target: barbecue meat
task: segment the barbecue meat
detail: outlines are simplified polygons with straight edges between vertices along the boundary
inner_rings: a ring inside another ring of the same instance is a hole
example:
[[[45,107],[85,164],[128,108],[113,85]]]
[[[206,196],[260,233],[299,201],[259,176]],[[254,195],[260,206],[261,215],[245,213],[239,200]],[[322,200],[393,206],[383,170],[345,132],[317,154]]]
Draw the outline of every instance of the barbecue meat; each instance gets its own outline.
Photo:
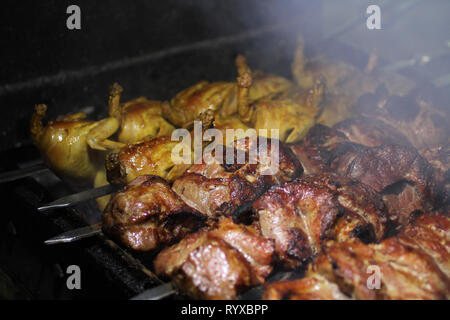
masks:
[[[113,195],[104,212],[102,218],[103,223],[102,228],[104,232],[119,240],[123,244],[135,250],[144,251],[154,250],[173,242],[198,228],[202,223],[201,215],[186,205],[170,188],[167,182],[157,176],[143,175],[134,180],[119,192]]]
[[[183,169],[187,169],[186,165],[175,165],[172,160],[172,149],[180,142],[171,140],[170,136],[162,136],[137,144],[128,144],[117,153],[111,153],[106,158],[106,168],[108,181],[115,184],[125,184],[144,174],[156,175],[171,181],[182,173]]]
[[[334,159],[334,151],[340,142],[348,141],[343,133],[324,125],[317,124],[311,128],[303,140],[299,143],[291,144],[290,147],[303,166],[305,174],[319,174],[324,172],[328,172],[331,170],[329,166],[332,159]]]
[[[340,299],[348,297],[360,299],[448,299],[450,292],[449,268],[450,236],[450,220],[448,216],[436,213],[431,213],[418,216],[400,232],[397,237],[387,239],[380,243],[367,245],[357,241],[347,242],[329,242],[324,246],[324,250],[308,268],[305,278],[295,281],[285,281],[267,285],[263,297],[267,299]],[[379,268],[380,288],[369,289],[369,284],[377,284],[373,280],[375,267]]]
[[[119,125],[115,118],[107,118],[97,122],[86,120],[86,114],[82,112],[60,118],[55,121],[49,121],[45,127],[42,122],[47,109],[46,105],[41,104],[36,106],[30,125],[30,129],[34,143],[40,150],[44,160],[55,173],[68,180],[77,183],[86,183],[91,182],[99,169],[105,156],[105,151],[115,150],[123,146],[123,144],[106,139],[114,134]]]
[[[120,96],[123,90],[119,84],[115,83],[111,86],[109,100],[109,109],[110,117],[116,118],[120,124],[120,128],[118,134],[118,141],[125,143],[136,143],[158,136],[169,135],[175,128],[162,117],[162,106],[165,102],[147,100],[145,97],[142,97],[120,104]]]
[[[450,279],[450,216],[436,213],[432,213],[430,214],[424,214],[417,217],[404,228],[401,231],[398,236],[399,241],[404,245],[418,250],[422,250],[431,257],[444,274]]]
[[[251,279],[251,270],[242,255],[224,241],[212,239],[189,255],[187,259],[180,268],[178,273],[173,280],[180,289],[181,287],[185,294],[192,298],[201,299],[235,299],[238,293],[243,289],[247,288],[252,284]]]
[[[431,103],[431,99],[419,89],[414,90],[409,94],[405,96],[389,95],[387,90],[378,89],[376,93],[367,95],[360,98],[358,105],[358,111],[361,115],[380,120],[394,128],[403,135],[407,137],[411,144],[420,151],[439,146],[444,144],[448,144],[449,130],[449,119],[447,110],[442,110]]]
[[[214,157],[211,162],[193,165],[183,176],[175,180],[173,184],[173,189],[187,204],[211,218],[221,215],[232,215],[239,208],[250,204],[269,187],[286,181],[290,181],[299,176],[302,172],[301,166],[290,150],[281,143],[278,148],[279,160],[278,169],[274,172],[264,172],[270,162],[270,158],[275,149],[273,149],[272,140],[267,140],[267,152],[256,157],[255,162],[251,163],[249,154],[251,150],[251,137],[238,140],[234,143],[235,147],[230,149],[234,156],[233,160],[234,164],[227,164],[223,165]],[[245,154],[245,163],[238,164],[238,153],[242,150]],[[222,160],[226,163],[226,148],[224,148]],[[235,215],[235,219],[239,220],[239,216]]]
[[[241,55],[237,61],[239,76],[237,83],[238,87],[238,113],[241,121],[258,130],[262,129],[267,130],[267,136],[271,138],[271,129],[279,130],[278,138],[284,142],[292,142],[299,141],[308,131],[314,124],[316,116],[320,113],[322,100],[325,93],[325,81],[319,76],[310,88],[303,90],[296,88],[291,88],[278,95],[273,95],[257,101],[253,104],[249,96],[249,89],[253,83],[252,74],[248,66],[244,57]]]
[[[180,290],[192,298],[211,299],[234,299],[240,291],[250,286],[262,283],[272,270],[272,262],[274,250],[273,241],[264,238],[252,227],[234,224],[230,218],[223,218],[215,225],[187,236],[177,244],[167,248],[160,252],[154,262],[155,271],[158,275],[172,278]]]
[[[253,207],[257,215],[262,234],[267,238],[275,240],[277,254],[285,267],[290,268],[300,267],[320,252],[323,242],[329,239],[337,239],[343,241],[354,238],[362,238],[367,241],[373,241],[380,240],[384,235],[386,230],[387,214],[383,203],[379,195],[368,187],[346,178],[327,175],[325,176],[305,176],[292,182],[273,187],[254,202]],[[344,222],[337,222],[342,218]]]
[[[383,123],[378,120],[370,122],[378,128],[369,134],[358,134],[365,129],[360,118],[354,118],[343,122],[332,128],[320,125],[313,127],[302,142],[290,145],[290,147],[300,161],[306,174],[325,172],[333,172],[359,181],[382,193],[390,215],[390,219],[401,226],[406,224],[411,213],[418,211],[426,212],[436,207],[443,207],[449,198],[445,175],[436,170],[418,153],[414,147],[408,146],[405,138],[390,138],[382,132]],[[445,162],[445,150],[435,162],[436,167],[444,168],[445,166],[439,159]],[[388,144],[384,142],[395,141],[402,144]],[[349,139],[366,144],[351,143]]]
[[[434,169],[434,180],[436,181],[438,192],[438,198],[436,207],[446,212],[450,212],[450,144],[443,145],[443,146],[422,150],[421,154],[427,159]]]
[[[225,82],[219,82],[209,83],[206,81],[202,81],[180,92],[171,100],[170,104],[163,104],[162,107],[164,117],[177,127],[187,127],[197,118],[203,113],[209,110],[216,112],[222,107],[224,101],[233,89],[234,85],[233,83]]]
[[[239,87],[238,83],[245,80],[244,73],[251,73],[251,85],[249,82],[248,93],[245,97],[250,105],[259,100],[276,96],[288,90],[293,87],[293,83],[285,78],[272,74],[268,74],[258,71],[252,72],[246,65],[245,58],[239,55],[236,59],[236,63],[239,75],[238,81],[235,85],[234,89],[225,101],[223,106],[218,115],[223,119],[227,119],[238,112],[238,102],[242,97],[238,96],[242,93]]]
[[[411,213],[415,211],[429,211],[437,200],[437,192],[435,182],[433,178],[433,170],[429,163],[412,148],[395,145],[382,145],[377,147],[369,148],[360,145],[349,143],[341,143],[334,151],[334,157],[329,166],[339,174],[350,177],[363,183],[384,194],[384,200],[388,208],[391,219],[401,225],[406,224]]]
[[[396,144],[409,147],[412,147],[412,145],[407,137],[403,135],[400,131],[388,124],[380,120],[366,117],[354,117],[342,121],[334,125],[335,129],[341,132],[352,142],[371,147],[378,146],[384,144]]]
[[[283,281],[267,284],[265,287],[264,293],[262,298],[265,300],[345,300],[350,299],[340,291],[338,286],[325,278],[317,274],[293,281]]]
[[[421,250],[417,250],[402,244],[397,238],[389,238],[378,244],[366,245],[358,241],[335,243],[329,244],[308,271],[308,275],[320,274],[332,282],[337,284],[343,293],[357,299],[445,299],[449,297],[450,287],[449,280],[440,270],[431,257]],[[368,267],[375,266],[380,269],[380,289],[369,289],[368,282],[373,273]]]

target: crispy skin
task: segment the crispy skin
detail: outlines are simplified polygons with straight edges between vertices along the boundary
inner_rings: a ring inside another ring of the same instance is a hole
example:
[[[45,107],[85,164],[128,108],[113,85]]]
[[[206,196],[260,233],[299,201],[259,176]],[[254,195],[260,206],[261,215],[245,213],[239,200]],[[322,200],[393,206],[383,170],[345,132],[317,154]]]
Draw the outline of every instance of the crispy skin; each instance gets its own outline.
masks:
[[[264,278],[270,274],[272,270],[272,263],[274,251],[274,244],[273,240],[265,239],[261,235],[254,227],[246,227],[234,223],[229,219],[223,219],[219,222],[217,227],[209,232],[209,236],[221,239],[226,242],[241,253],[252,268],[252,273],[251,277],[253,282],[261,283],[264,282]]]
[[[268,299],[340,299],[349,297],[359,299],[448,299],[450,292],[449,268],[450,236],[450,220],[448,216],[436,213],[429,213],[417,217],[394,238],[387,239],[379,244],[366,245],[358,241],[344,242],[338,242],[332,241],[326,244],[323,251],[309,267],[305,278],[295,281],[284,281],[267,285],[263,298]],[[380,289],[369,289],[368,284],[375,273],[367,268],[377,266],[380,271]]]
[[[401,231],[398,236],[399,241],[404,245],[423,251],[433,258],[434,262],[438,265],[442,272],[450,279],[450,218],[449,216],[436,213],[424,214],[416,218],[404,228]]]
[[[175,166],[171,159],[171,153],[174,146],[177,145],[178,141],[171,141],[170,136],[162,136],[137,144],[128,144],[117,153],[109,154],[106,159],[106,163],[107,177],[109,182],[117,184],[124,184],[133,180],[139,176],[147,174],[161,176],[159,177],[166,178]]]
[[[252,75],[252,82],[248,90],[248,102],[251,104],[261,99],[278,95],[292,87],[293,83],[285,78],[276,75],[263,73],[264,72],[255,71]],[[238,109],[238,94],[239,92],[237,84],[225,100],[222,108],[220,111],[220,117],[226,119],[230,119],[230,116],[237,113]]]
[[[439,269],[431,257],[422,251],[405,246],[396,238],[389,238],[378,244],[366,245],[360,242],[345,242],[329,244],[308,271],[308,275],[321,274],[330,281],[337,284],[343,293],[357,299],[446,299],[449,294],[449,284],[448,279]],[[369,265],[379,267],[381,274],[381,289],[373,290],[368,288],[367,282],[372,273],[368,272]]]
[[[219,215],[233,215],[237,209],[251,203],[269,187],[275,184],[292,180],[301,174],[302,170],[301,166],[291,151],[281,143],[279,147],[279,169],[272,175],[264,174],[265,165],[269,159],[272,151],[271,139],[267,144],[268,151],[265,155],[256,156],[256,163],[251,163],[249,158],[250,138],[245,138],[235,142],[235,148],[232,152],[234,156],[233,164],[221,165],[216,159],[211,162],[194,165],[181,177],[174,181],[173,189],[186,203],[209,217],[213,218]],[[245,163],[239,165],[237,160],[238,156],[237,149],[245,151]],[[224,162],[227,157],[223,155]],[[234,219],[240,219],[236,215]]]
[[[379,241],[385,236],[388,219],[388,211],[380,195],[375,190],[368,186],[351,179],[340,177],[336,179],[334,176],[326,176],[334,185],[338,194],[338,202],[345,209],[346,213],[343,218],[338,219],[340,223],[335,226],[334,234],[337,240],[343,241],[350,238],[357,238],[365,242]]]
[[[310,89],[300,90],[299,88],[295,88],[288,90],[278,97],[272,97],[269,99],[263,99],[250,106],[249,113],[248,122],[250,122],[252,127],[258,130],[263,129],[267,129],[270,137],[270,129],[275,129],[279,130],[279,139],[284,142],[289,143],[300,141],[307,133],[314,124],[317,116],[321,111],[326,88],[325,81],[322,77],[318,77]]]
[[[224,299],[233,299],[244,288],[264,282],[264,278],[268,276],[272,270],[272,262],[274,251],[274,245],[273,241],[262,237],[254,228],[235,224],[228,218],[223,218],[213,226],[187,236],[177,244],[167,248],[160,252],[154,262],[155,272],[159,275],[172,278],[181,290],[193,298]]]
[[[103,223],[102,228],[104,232],[119,240],[123,244],[135,250],[144,251],[155,250],[176,240],[197,229],[201,224],[200,215],[184,203],[170,188],[166,181],[156,176],[143,175],[137,178],[119,192],[113,195],[102,216]]]
[[[349,177],[359,181],[382,193],[390,215],[390,219],[401,226],[406,224],[411,213],[418,211],[426,212],[436,207],[445,207],[449,200],[448,184],[442,174],[435,170],[413,147],[394,144],[383,144],[373,147],[363,145],[348,141],[358,136],[355,132],[344,134],[346,132],[316,124],[301,143],[290,146],[302,164],[306,173],[334,172],[340,175]],[[389,140],[385,137],[379,137],[374,133],[369,140],[366,136],[359,137],[357,141],[370,145]],[[435,164],[439,167],[444,167],[438,160]]]
[[[256,190],[249,182],[236,176],[232,176],[229,178],[211,178],[209,179],[204,176],[194,173],[189,173],[174,181],[173,190],[189,205],[211,218],[215,218],[220,215],[231,215],[238,207],[244,203],[249,202],[256,198],[261,191]]]
[[[225,100],[231,93],[234,87],[234,83],[222,82],[209,83],[206,81],[202,81],[180,92],[171,100],[170,104],[162,104],[163,116],[176,126],[181,127],[185,126],[204,113],[209,110],[216,111],[221,108]]]
[[[292,268],[301,266],[321,251],[322,243],[327,239],[335,239],[344,240],[361,237],[368,241],[380,240],[384,235],[386,230],[387,216],[385,207],[379,195],[373,190],[355,181],[341,177],[327,175],[323,176],[305,176],[292,182],[271,188],[253,203],[253,207],[259,219],[259,225],[264,236],[275,240],[277,254],[285,267]],[[350,224],[346,222],[338,223],[339,219],[346,219],[350,216],[358,222]]]
[[[320,275],[314,274],[314,275],[303,278],[299,280],[291,281],[282,281],[269,284],[266,284],[262,299],[266,300],[346,300],[349,298],[341,292],[338,286]]]
[[[308,133],[300,143],[290,145],[290,147],[303,166],[305,174],[318,174],[330,171],[329,164],[334,157],[333,151],[340,142],[347,141],[345,135],[338,131],[324,125],[316,124]]]
[[[351,143],[341,143],[334,151],[334,158],[329,166],[339,174],[347,176],[357,180],[384,194],[384,200],[388,208],[391,220],[401,225],[406,224],[411,214],[416,211],[428,211],[432,208],[438,197],[437,189],[433,176],[433,167],[413,148],[396,145],[386,145],[370,148]]]
[[[322,239],[331,237],[330,231],[339,213],[339,208],[337,200],[332,191],[323,186],[318,186],[308,181],[300,180],[271,188],[252,205],[258,216],[262,234],[267,238],[275,240],[277,255],[286,268],[294,268],[302,265],[319,252]]]
[[[251,279],[251,271],[246,261],[238,251],[225,242],[219,239],[210,239],[208,242],[191,252],[173,279],[174,283],[180,288],[191,298],[200,299],[235,299],[238,292],[252,284]]]
[[[36,106],[30,124],[31,135],[34,143],[39,149],[45,162],[54,172],[65,180],[79,184],[84,184],[91,183],[97,172],[101,167],[105,154],[102,150],[94,150],[90,144],[90,137],[93,131],[96,135],[99,127],[109,127],[110,130],[105,130],[102,140],[103,142],[108,141],[108,137],[114,134],[118,127],[118,122],[114,119],[95,122],[86,119],[86,114],[82,112],[63,117],[54,121],[50,121],[44,126],[42,121],[45,116],[47,109],[46,105],[41,104]]]
[[[125,143],[136,143],[146,139],[152,138],[156,136],[160,136],[169,135],[175,128],[162,117],[162,105],[167,102],[154,101],[143,99],[136,99],[136,100],[125,103],[120,110],[120,118],[121,124],[118,136],[118,140]]]

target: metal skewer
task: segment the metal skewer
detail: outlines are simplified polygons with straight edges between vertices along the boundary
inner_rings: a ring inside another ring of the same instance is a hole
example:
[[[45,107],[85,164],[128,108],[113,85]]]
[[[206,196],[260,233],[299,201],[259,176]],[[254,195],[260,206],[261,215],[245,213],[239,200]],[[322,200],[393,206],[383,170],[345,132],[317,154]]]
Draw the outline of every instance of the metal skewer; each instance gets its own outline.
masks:
[[[56,236],[43,242],[47,245],[50,245],[64,243],[68,243],[90,237],[101,233],[101,223],[97,224],[72,230],[62,233]]]
[[[12,181],[20,179],[25,177],[30,176],[49,170],[49,169],[45,164],[41,163],[28,167],[24,168],[6,172],[0,174],[0,183],[3,183]]]
[[[130,300],[159,300],[169,296],[176,293],[176,291],[171,283],[169,282],[150,289],[146,290],[139,294],[131,298]]]
[[[91,199],[98,198],[112,193],[118,190],[120,186],[108,184],[104,186],[88,190],[77,193],[61,198],[49,203],[43,205],[37,208],[38,211],[41,212],[47,211],[52,209],[59,208],[69,207],[81,202]]]

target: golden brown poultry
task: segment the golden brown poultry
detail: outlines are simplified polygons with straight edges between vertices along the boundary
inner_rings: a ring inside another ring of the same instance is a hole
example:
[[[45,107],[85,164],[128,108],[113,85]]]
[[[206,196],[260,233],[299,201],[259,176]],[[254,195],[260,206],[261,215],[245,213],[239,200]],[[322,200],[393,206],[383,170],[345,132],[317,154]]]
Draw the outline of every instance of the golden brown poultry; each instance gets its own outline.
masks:
[[[111,86],[109,100],[109,111],[110,117],[116,118],[120,124],[120,128],[118,134],[118,141],[125,143],[135,143],[158,136],[168,135],[175,129],[162,115],[162,105],[168,103],[166,102],[148,100],[144,97],[140,97],[122,104],[120,104],[120,96],[123,90],[119,84],[115,83]]]
[[[239,89],[237,83],[229,82],[216,82],[210,83],[206,81],[200,81],[194,85],[180,92],[171,100],[170,104],[163,104],[163,116],[167,118],[171,123],[178,127],[189,127],[194,119],[198,118],[200,114],[208,110],[212,110],[215,114],[217,124],[216,127],[237,128],[245,127],[245,125],[239,121],[238,117],[231,116],[237,112],[237,105],[239,98]],[[279,93],[292,86],[292,82],[282,77],[270,74],[265,74],[261,72],[255,72],[254,79],[248,91],[248,100],[252,103],[264,97]],[[237,62],[238,71],[241,66]],[[241,58],[237,57],[237,61]]]
[[[117,184],[128,183],[142,175],[154,175],[159,176],[171,182],[185,172],[192,165],[194,152],[190,152],[191,154],[188,163],[178,163],[171,154],[177,152],[173,149],[183,143],[177,140],[172,140],[172,136],[161,136],[136,144],[128,144],[118,152],[109,154],[106,159],[106,168],[107,178],[109,182]],[[213,116],[212,111],[207,111],[201,115],[199,119],[202,123],[203,133],[212,126]],[[194,134],[194,129],[190,133],[191,143],[187,148],[194,148],[192,135]],[[98,181],[102,181],[100,176]]]
[[[214,112],[221,108],[226,98],[233,89],[233,83],[227,82],[217,82],[209,83],[206,81],[202,81],[180,92],[171,100],[170,104],[162,104],[163,116],[169,120],[173,124],[178,127],[188,127],[198,116],[206,111],[210,110]]]
[[[315,119],[320,112],[323,98],[325,91],[325,82],[323,77],[318,76],[312,87],[305,90],[300,90],[294,87],[287,88],[277,96],[270,96],[259,100],[254,103],[250,103],[249,93],[252,83],[252,78],[250,69],[247,65],[245,57],[239,56],[237,60],[239,74],[238,83],[239,92],[238,95],[238,112],[240,120],[251,127],[256,129],[259,135],[266,135],[270,138],[270,129],[279,129],[279,139],[284,142],[295,142],[300,140],[315,123]],[[267,134],[258,131],[260,129],[267,129]]]
[[[48,106],[41,104],[36,106],[30,125],[30,129],[33,140],[35,144],[40,150],[46,163],[59,175],[64,178],[76,183],[90,183],[101,166],[106,153],[100,151],[118,150],[124,144],[117,142],[106,139],[116,132],[119,126],[117,119],[113,118],[108,118],[98,121],[92,121],[86,120],[86,114],[82,112],[60,118],[55,121],[49,121],[45,127],[42,122]]]

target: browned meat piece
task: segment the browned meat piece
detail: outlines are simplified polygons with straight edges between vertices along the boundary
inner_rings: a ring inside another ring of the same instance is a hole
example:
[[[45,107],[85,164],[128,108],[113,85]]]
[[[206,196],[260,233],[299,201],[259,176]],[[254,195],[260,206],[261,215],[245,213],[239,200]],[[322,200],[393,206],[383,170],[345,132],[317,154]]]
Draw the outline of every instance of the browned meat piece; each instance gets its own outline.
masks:
[[[362,126],[350,132],[346,131],[340,131],[317,124],[308,134],[304,141],[291,147],[307,173],[333,172],[359,181],[382,193],[392,220],[401,226],[406,224],[411,213],[417,211],[425,212],[438,207],[444,207],[450,198],[445,176],[437,171],[412,147],[390,144],[383,144],[375,147],[371,147],[351,142],[347,138],[344,133],[351,139],[356,140],[359,129],[363,130]],[[370,145],[389,140],[385,137],[374,133],[369,137],[368,135],[362,136],[356,141]],[[441,168],[446,166],[441,164]]]
[[[325,278],[316,274],[294,281],[282,281],[266,285],[263,297],[264,300],[345,300],[349,298],[342,293],[337,285],[329,281]]]
[[[450,216],[435,213],[431,214],[424,214],[416,218],[410,223],[399,233],[398,238],[401,243],[419,250],[422,250],[434,259],[434,261],[439,267],[443,273],[445,273],[450,280]]]
[[[450,212],[450,144],[446,145],[425,150],[424,149],[421,153],[423,157],[427,159],[434,169],[434,178],[437,184],[439,195],[438,203],[436,207],[443,211]]]
[[[366,117],[353,117],[355,118],[350,118],[335,124],[333,128],[341,132],[347,137],[349,141],[363,145],[373,147],[385,144],[398,144],[404,146],[411,147],[412,145],[406,136],[404,135],[394,127],[380,120]]]
[[[318,124],[313,127],[310,130],[303,140],[299,143],[290,145],[290,147],[303,166],[305,174],[319,174],[325,172],[330,171],[329,164],[334,155],[333,151],[339,143],[348,140],[343,133],[326,126]]]
[[[337,284],[343,293],[357,299],[445,299],[449,297],[450,284],[448,279],[440,270],[434,262],[432,258],[422,251],[405,246],[397,238],[390,238],[379,244],[366,245],[356,241],[350,242],[332,243],[325,247],[323,252],[308,271],[308,275],[320,274],[332,282]],[[378,267],[380,272],[380,288],[369,289],[368,282],[369,278],[375,274],[369,269],[370,265]]]
[[[210,218],[214,218],[220,215],[231,215],[239,206],[256,198],[261,191],[257,190],[251,183],[237,176],[231,176],[228,178],[208,178],[202,175],[191,172],[188,173],[176,180],[173,185],[173,190],[190,206],[201,212]]]
[[[250,286],[262,283],[272,270],[272,262],[274,251],[274,245],[273,241],[262,237],[254,228],[235,224],[228,218],[223,218],[214,226],[210,229],[202,230],[187,236],[177,244],[167,248],[160,252],[154,262],[155,272],[159,275],[172,278],[180,290],[192,298],[221,299],[234,299],[240,291]]]
[[[160,136],[138,144],[128,144],[117,153],[112,153],[107,156],[106,161],[106,169],[108,181],[117,184],[123,184],[128,183],[139,176],[147,174],[159,176],[163,178],[169,178],[177,167],[173,162],[171,157],[172,149],[179,143],[171,140],[170,136]]]
[[[373,148],[369,148],[350,143],[343,143],[334,150],[335,157],[329,166],[339,174],[347,176],[357,180],[384,194],[384,199],[392,220],[402,225],[406,223],[411,213],[415,211],[427,211],[431,209],[437,199],[436,186],[433,177],[433,170],[429,163],[417,153],[416,149],[395,145],[383,145]]]
[[[102,228],[105,233],[117,239],[122,243],[135,250],[145,251],[154,250],[177,240],[201,226],[201,215],[190,208],[171,189],[167,182],[160,178],[155,176],[144,175],[137,178],[119,192],[113,195],[103,214],[103,223]]]
[[[173,189],[187,204],[209,217],[216,217],[220,215],[232,215],[239,208],[250,204],[271,185],[293,180],[302,173],[302,168],[298,161],[289,149],[280,143],[279,148],[279,169],[273,174],[263,174],[272,151],[270,138],[267,144],[268,151],[266,155],[256,157],[256,163],[249,162],[250,138],[245,138],[236,142],[234,151],[234,164],[221,165],[216,161],[194,165],[181,177],[174,181]],[[245,164],[237,164],[237,149],[245,151]],[[235,215],[235,219],[239,220],[239,216]],[[224,154],[223,159],[226,159]]]
[[[173,279],[174,283],[180,288],[191,298],[202,299],[235,299],[238,292],[244,288],[248,288],[252,284],[251,279],[251,270],[242,255],[227,243],[219,239],[211,239],[206,243],[199,247],[189,254],[188,258],[182,265]]]
[[[350,238],[362,238],[366,241],[380,240],[384,235],[386,230],[387,216],[385,208],[379,194],[364,185],[346,178],[328,175],[330,176],[306,176],[300,179],[270,189],[254,202],[253,207],[259,219],[259,225],[264,236],[275,241],[277,254],[286,268],[293,268],[301,266],[321,251],[321,246],[325,240],[330,239],[348,240]],[[349,215],[356,222],[352,224],[347,220]],[[338,223],[339,219],[346,219],[343,223]]]
[[[429,96],[424,90],[417,89],[405,96],[389,95],[387,90],[377,90],[377,94],[368,94],[361,97],[359,103],[359,113],[364,116],[379,119],[397,130],[407,137],[411,144],[419,150],[431,148],[448,143],[449,131],[449,122],[448,111],[436,107],[431,101],[436,100]]]

